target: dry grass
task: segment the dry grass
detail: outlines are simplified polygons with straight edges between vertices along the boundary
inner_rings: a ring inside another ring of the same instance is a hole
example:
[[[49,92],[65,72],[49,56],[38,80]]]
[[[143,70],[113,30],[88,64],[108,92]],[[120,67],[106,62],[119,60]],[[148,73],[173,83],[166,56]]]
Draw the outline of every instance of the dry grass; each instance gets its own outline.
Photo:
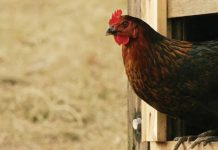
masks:
[[[125,1],[108,1],[94,0],[90,1],[80,0],[76,1],[68,0],[0,0],[0,112],[0,149],[7,150],[101,150],[119,150],[126,149],[127,145],[126,138],[126,105],[125,94],[126,86],[125,79],[119,47],[115,45],[112,39],[104,36],[107,25],[107,20],[113,10],[119,6],[125,9]]]

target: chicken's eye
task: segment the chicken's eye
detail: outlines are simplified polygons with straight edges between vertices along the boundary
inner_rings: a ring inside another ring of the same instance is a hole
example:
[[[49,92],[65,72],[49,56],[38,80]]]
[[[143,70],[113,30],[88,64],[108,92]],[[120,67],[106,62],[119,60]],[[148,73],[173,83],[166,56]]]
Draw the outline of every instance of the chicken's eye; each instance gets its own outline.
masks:
[[[124,21],[122,24],[122,25],[125,29],[129,24],[128,21]]]

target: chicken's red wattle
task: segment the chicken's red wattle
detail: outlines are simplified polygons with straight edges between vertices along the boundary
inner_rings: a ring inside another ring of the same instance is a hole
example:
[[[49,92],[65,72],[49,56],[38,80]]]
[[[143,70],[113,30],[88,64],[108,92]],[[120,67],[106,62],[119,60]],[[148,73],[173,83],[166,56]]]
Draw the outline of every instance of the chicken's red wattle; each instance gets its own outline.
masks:
[[[121,44],[124,45],[128,44],[129,40],[129,37],[127,36],[119,35],[115,35],[114,38],[117,44],[118,43],[120,46]]]

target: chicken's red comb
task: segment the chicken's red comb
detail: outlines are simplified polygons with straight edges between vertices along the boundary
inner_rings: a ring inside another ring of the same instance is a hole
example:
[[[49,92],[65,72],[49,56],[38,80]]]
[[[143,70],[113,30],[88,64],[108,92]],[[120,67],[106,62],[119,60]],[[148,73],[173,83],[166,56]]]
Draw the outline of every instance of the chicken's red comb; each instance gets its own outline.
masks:
[[[121,9],[117,9],[112,15],[109,21],[109,25],[111,25],[116,24],[119,20],[119,19],[122,14],[122,10]]]

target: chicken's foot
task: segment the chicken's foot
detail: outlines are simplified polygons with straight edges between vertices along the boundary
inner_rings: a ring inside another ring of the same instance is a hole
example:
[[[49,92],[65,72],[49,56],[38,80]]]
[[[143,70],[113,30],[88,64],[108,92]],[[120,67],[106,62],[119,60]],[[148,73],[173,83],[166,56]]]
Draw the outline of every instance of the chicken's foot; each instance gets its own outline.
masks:
[[[190,136],[186,136],[178,137],[174,138],[174,141],[177,141],[176,145],[174,146],[173,150],[178,150],[179,146],[183,143],[187,141],[189,142],[194,140],[198,138],[197,136],[189,135]]]
[[[173,150],[178,150],[179,146],[186,141],[191,142],[189,141],[193,141],[189,147],[188,149],[192,149],[197,145],[203,142],[203,146],[205,146],[209,143],[214,141],[218,141],[218,130],[210,130],[205,132],[204,132],[196,136],[191,136],[193,135],[189,136],[177,137],[173,140],[176,141],[178,141],[174,147]]]
[[[218,130],[211,130],[204,132],[198,135],[196,139],[194,141],[190,146],[189,148],[192,149],[197,145],[203,142],[203,146],[205,146],[209,143],[214,141],[218,141]]]

